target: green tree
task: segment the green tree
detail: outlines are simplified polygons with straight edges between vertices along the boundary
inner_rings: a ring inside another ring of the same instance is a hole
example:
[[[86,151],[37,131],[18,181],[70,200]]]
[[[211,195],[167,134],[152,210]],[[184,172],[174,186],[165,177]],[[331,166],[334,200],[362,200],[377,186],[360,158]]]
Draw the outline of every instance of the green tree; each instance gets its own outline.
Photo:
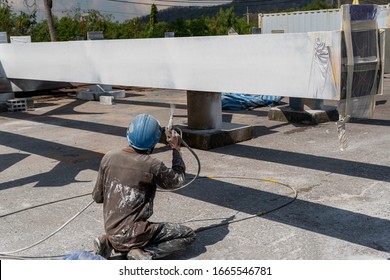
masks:
[[[2,1],[0,4],[0,31],[7,32],[7,36],[22,36],[30,35],[36,23],[36,13],[29,14],[22,12],[18,14],[14,13],[11,8],[7,1]]]
[[[46,20],[45,20],[38,23],[33,26],[31,32],[31,36],[32,42],[47,42],[51,41],[51,39],[49,33],[48,24]]]
[[[20,12],[19,15],[14,15],[13,17],[14,25],[12,33],[12,35],[19,36],[21,36],[30,35],[33,27],[36,23],[36,15],[35,13],[29,14],[23,13],[25,12]]]
[[[84,14],[78,9],[61,18],[53,17],[53,22],[56,32],[56,36],[59,41],[63,41],[74,40],[81,36],[85,38],[88,31],[103,31],[105,39],[151,38],[164,37],[165,32],[169,31],[173,31],[177,37],[192,36],[226,35],[232,26],[239,34],[246,34],[251,32],[251,26],[246,23],[244,17],[236,17],[234,13],[233,7],[228,9],[220,9],[216,15],[210,18],[204,16],[196,19],[188,20],[181,18],[169,23],[165,22],[159,22],[157,19],[158,11],[156,5],[152,5],[149,17],[149,22],[145,22],[140,18],[134,18],[121,23],[112,21],[112,15],[104,15],[95,10],[91,10]],[[11,7],[6,0],[0,0],[0,30],[6,31],[9,36],[16,35],[31,35],[33,42],[46,42],[51,40],[47,19],[40,22],[36,22],[36,14],[31,14],[21,13],[17,16],[11,9]]]
[[[14,15],[8,3],[8,1],[1,1],[0,4],[1,4],[0,9],[0,31],[7,32],[8,35],[11,35],[13,27],[13,19]]]
[[[135,18],[128,20],[120,25],[121,31],[120,39],[135,38],[140,38],[144,37],[147,32],[148,26],[147,28],[147,24],[143,23],[141,19],[139,18]]]
[[[239,34],[246,34],[250,33],[251,26],[245,22],[244,18],[239,18],[235,16],[234,11],[234,6],[225,10],[221,8],[217,14],[207,22],[210,29],[210,35],[227,35],[230,28],[234,28]]]
[[[331,6],[327,4],[322,1],[318,0],[317,0],[310,3],[306,6],[302,8],[302,11],[317,10],[326,9],[330,9],[331,7]]]
[[[189,20],[187,21],[188,29],[190,30],[191,36],[206,36],[210,35],[210,29],[207,23],[207,22],[209,19],[205,17],[202,17],[198,19]]]
[[[86,37],[87,32],[92,31],[105,31],[109,22],[111,21],[111,16],[102,14],[98,11],[94,10],[89,10],[86,16],[83,16],[84,24],[84,34],[82,34]]]
[[[187,21],[182,18],[175,19],[177,20],[173,22],[168,25],[169,30],[174,32],[175,33],[175,37],[182,37],[191,36],[191,32],[188,25],[189,21]]]
[[[81,24],[77,17],[78,16],[76,16],[72,18],[70,17],[63,17],[59,20],[57,28],[57,39],[60,41],[65,41],[74,40],[79,37],[82,36],[82,29]]]
[[[151,7],[151,11],[150,11],[148,27],[147,37],[156,37],[157,34],[155,29],[158,22],[157,18],[158,12],[157,6],[154,4],[152,4]]]
[[[145,37],[154,38],[161,38],[165,36],[165,32],[168,32],[169,30],[169,26],[167,22],[158,22],[154,27],[152,32],[148,31]]]
[[[123,30],[118,22],[107,21],[106,24],[104,32],[104,38],[107,39],[118,39],[122,37],[122,34]]]

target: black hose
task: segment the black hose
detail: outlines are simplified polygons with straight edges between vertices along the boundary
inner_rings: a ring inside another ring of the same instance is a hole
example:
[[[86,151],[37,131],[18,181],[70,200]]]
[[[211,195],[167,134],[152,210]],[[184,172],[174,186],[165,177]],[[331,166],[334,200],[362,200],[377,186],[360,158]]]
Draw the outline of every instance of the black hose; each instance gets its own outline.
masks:
[[[241,176],[210,176],[208,177],[200,177],[205,179],[226,178],[232,178],[252,180],[261,180],[265,181],[279,184],[286,187],[290,189],[294,192],[294,197],[288,202],[267,211],[262,211],[256,214],[243,218],[235,220],[231,220],[223,223],[217,224],[199,228],[194,231],[197,233],[218,227],[223,226],[230,224],[239,222],[268,214],[275,211],[280,209],[290,204],[296,200],[297,196],[297,191],[289,185],[265,178],[261,179],[253,177]],[[31,257],[11,256],[14,254],[24,251],[33,247],[43,242],[60,231],[63,228],[77,217],[89,207],[95,201],[91,201],[80,211],[59,228],[48,236],[35,243],[31,245],[14,251],[8,252],[0,252],[0,258],[17,259],[30,259],[35,258]],[[50,202],[42,204],[33,206],[2,215],[0,217],[1,218],[25,211],[33,209],[38,207],[72,199],[89,195],[91,195],[91,193],[79,195]],[[201,168],[201,164],[199,158],[196,153],[192,150],[184,140],[182,140],[183,145],[192,153],[196,160],[198,164],[198,169],[197,173],[191,181],[181,187],[173,190],[181,189],[193,183],[199,176]],[[172,190],[164,190],[160,189],[159,191],[174,191]],[[36,258],[48,258],[50,257],[34,257]],[[60,256],[54,256],[51,258],[58,257],[62,257]]]

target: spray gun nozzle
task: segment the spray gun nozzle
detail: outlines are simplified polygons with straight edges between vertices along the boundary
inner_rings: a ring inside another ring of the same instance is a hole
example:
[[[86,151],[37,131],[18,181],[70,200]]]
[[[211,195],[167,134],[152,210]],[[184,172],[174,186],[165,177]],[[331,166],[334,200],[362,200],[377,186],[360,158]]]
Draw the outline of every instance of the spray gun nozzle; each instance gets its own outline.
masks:
[[[168,131],[171,132],[173,128],[173,115],[171,114],[167,127]]]
[[[169,121],[167,127],[168,131],[171,132],[173,128],[173,118],[175,106],[174,104],[170,104],[170,116]]]
[[[169,120],[168,123],[168,124],[165,129],[165,133],[167,142],[170,143],[172,135],[173,124],[173,120],[174,106],[172,103],[170,106],[171,107]]]

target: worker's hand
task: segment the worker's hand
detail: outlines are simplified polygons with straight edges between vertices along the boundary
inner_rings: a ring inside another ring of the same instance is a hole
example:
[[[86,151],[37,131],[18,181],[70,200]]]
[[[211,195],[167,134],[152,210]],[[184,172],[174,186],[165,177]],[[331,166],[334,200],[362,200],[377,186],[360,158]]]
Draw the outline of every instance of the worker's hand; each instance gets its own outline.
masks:
[[[167,141],[173,149],[179,150],[180,148],[181,142],[181,138],[179,134],[174,130],[168,131],[170,130],[165,129],[166,139]]]

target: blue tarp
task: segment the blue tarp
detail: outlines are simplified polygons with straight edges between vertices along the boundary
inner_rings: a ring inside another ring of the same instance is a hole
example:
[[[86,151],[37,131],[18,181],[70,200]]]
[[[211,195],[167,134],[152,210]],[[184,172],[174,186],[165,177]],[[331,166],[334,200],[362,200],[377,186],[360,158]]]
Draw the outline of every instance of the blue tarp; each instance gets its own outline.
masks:
[[[246,94],[226,93],[222,93],[221,97],[222,105],[222,110],[236,110],[251,109],[259,107],[268,106],[273,106],[278,104],[283,97],[278,96],[256,95]]]
[[[66,255],[63,259],[66,260],[105,260],[105,258],[95,254],[88,251],[82,250],[76,250]]]

